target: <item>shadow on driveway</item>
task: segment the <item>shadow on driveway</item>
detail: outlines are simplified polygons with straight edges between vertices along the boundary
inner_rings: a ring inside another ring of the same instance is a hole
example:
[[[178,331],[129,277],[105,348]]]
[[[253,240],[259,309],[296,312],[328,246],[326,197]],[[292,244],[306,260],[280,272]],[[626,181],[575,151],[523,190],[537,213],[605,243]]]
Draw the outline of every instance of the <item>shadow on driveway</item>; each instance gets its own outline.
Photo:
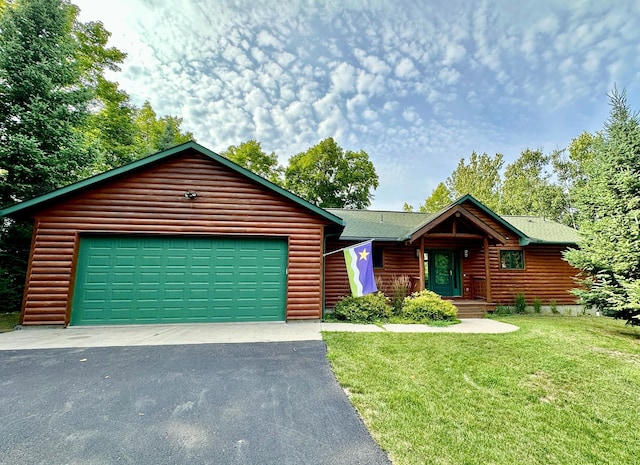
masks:
[[[0,464],[58,464],[69,463],[157,465],[164,464],[292,464],[373,465],[390,463],[371,437],[335,379],[326,359],[326,348],[322,341],[242,344],[218,344],[4,351],[0,363]]]

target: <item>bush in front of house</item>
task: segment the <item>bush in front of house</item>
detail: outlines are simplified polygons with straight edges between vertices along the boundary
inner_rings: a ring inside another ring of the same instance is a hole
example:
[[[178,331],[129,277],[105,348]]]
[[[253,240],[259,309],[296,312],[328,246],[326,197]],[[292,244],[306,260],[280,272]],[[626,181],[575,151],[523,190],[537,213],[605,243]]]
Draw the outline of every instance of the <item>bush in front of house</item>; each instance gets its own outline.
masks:
[[[405,298],[409,295],[411,286],[411,282],[409,276],[405,275],[393,275],[391,283],[391,293],[392,295],[390,299],[394,314],[397,315],[401,314],[403,303]]]
[[[515,295],[514,300],[514,308],[516,313],[519,314],[525,314],[526,312],[527,302],[526,297],[523,293],[519,293]]]
[[[404,299],[401,316],[406,319],[418,322],[455,320],[457,315],[457,308],[449,301],[444,300],[437,294],[431,291],[426,290],[414,293]]]
[[[358,297],[349,296],[344,298],[336,304],[333,315],[337,320],[366,323],[386,320],[393,315],[393,310],[388,298],[381,292],[378,292]]]

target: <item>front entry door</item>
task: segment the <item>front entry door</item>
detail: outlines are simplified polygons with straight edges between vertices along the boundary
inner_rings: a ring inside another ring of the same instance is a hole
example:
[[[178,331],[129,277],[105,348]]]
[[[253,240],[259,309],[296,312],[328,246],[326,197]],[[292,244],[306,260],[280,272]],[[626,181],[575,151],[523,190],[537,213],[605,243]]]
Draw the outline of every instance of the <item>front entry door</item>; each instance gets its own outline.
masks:
[[[432,291],[442,296],[460,296],[460,291],[459,266],[457,255],[453,250],[430,250],[428,256],[428,277],[427,288]]]

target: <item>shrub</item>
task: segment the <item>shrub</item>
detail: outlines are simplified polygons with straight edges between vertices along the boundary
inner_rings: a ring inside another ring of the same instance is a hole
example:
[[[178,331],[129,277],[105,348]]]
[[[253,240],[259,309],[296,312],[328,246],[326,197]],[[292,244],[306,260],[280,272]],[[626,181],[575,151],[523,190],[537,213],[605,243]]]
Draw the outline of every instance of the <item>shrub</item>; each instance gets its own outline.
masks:
[[[500,304],[498,305],[497,305],[493,313],[498,316],[511,315],[513,312],[512,307]]]
[[[392,308],[387,297],[382,292],[378,292],[359,297],[348,296],[339,301],[336,305],[333,315],[339,320],[354,322],[372,322],[389,318],[392,314]]]
[[[534,312],[538,314],[541,313],[542,302],[541,299],[537,298],[534,298],[533,303]]]
[[[409,293],[411,284],[410,279],[407,275],[401,275],[399,276],[393,275],[392,280],[392,291],[391,304],[393,308],[394,314],[398,315],[401,313],[404,300]]]
[[[526,298],[524,294],[522,293],[518,293],[515,297],[514,307],[517,314],[522,314],[526,313]]]
[[[559,314],[559,312],[557,307],[557,303],[555,300],[551,300],[553,301],[550,301],[550,309],[552,314]]]
[[[456,318],[457,314],[457,309],[451,302],[444,300],[437,294],[430,291],[425,290],[420,292],[414,293],[404,299],[402,310],[402,317],[420,322],[430,320],[438,321],[439,320],[452,320]]]

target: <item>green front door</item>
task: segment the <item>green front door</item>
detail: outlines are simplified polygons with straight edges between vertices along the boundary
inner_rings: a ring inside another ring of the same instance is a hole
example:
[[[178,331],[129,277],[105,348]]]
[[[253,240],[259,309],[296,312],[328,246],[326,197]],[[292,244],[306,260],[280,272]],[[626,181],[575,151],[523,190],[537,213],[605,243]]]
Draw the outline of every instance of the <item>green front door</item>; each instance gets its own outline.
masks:
[[[432,250],[428,252],[428,258],[427,289],[428,289],[442,296],[460,296],[460,289],[459,262],[456,252],[449,250]]]
[[[287,242],[283,240],[263,239],[250,239],[154,237],[83,237],[80,242],[71,318],[71,325],[220,322],[243,321],[283,321],[285,317],[286,291]]]

